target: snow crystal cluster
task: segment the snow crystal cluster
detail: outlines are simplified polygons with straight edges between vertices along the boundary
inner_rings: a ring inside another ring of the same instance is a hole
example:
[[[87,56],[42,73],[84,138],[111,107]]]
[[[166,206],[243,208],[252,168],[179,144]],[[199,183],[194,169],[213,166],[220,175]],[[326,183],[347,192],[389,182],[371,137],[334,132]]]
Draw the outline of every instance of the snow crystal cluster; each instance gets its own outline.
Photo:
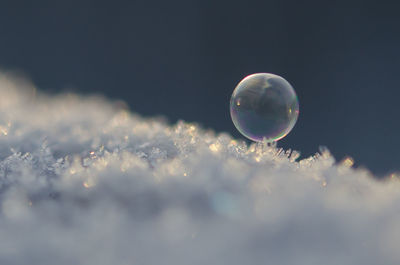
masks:
[[[176,265],[232,264],[237,265],[296,264],[353,265],[400,264],[400,182],[396,176],[378,181],[366,170],[352,168],[353,161],[349,158],[337,164],[327,149],[322,149],[314,156],[300,161],[297,152],[278,148],[265,143],[248,145],[226,134],[219,134],[202,129],[198,125],[181,122],[171,126],[160,119],[146,119],[130,112],[121,103],[100,98],[67,94],[52,96],[39,93],[30,83],[2,72],[0,81],[0,264],[9,265],[83,264],[92,265],[155,265],[159,264]]]

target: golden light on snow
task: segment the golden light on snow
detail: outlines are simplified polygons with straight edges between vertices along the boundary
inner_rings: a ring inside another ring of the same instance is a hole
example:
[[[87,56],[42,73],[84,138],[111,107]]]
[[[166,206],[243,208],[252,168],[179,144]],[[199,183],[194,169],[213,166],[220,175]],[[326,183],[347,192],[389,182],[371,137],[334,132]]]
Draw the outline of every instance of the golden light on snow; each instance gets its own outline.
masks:
[[[209,144],[209,149],[213,152],[218,152],[220,149],[220,144],[218,143],[214,143],[210,145]]]
[[[352,167],[354,164],[354,159],[351,157],[346,157],[342,162],[341,164],[346,167]]]

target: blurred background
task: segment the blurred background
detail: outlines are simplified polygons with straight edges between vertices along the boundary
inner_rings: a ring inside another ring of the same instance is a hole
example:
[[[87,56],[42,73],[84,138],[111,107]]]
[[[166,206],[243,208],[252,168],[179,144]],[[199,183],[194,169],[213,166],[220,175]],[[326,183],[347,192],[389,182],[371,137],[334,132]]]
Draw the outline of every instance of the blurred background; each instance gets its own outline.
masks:
[[[320,145],[327,146],[338,160],[349,154],[354,158],[357,166],[365,166],[380,176],[400,169],[399,105],[400,61],[400,2],[364,1],[233,0],[225,1],[206,0],[136,1],[69,1],[13,1],[3,0],[0,4],[0,69],[23,71],[40,89],[50,92],[71,91],[88,94],[99,93],[111,98],[125,100],[131,110],[145,116],[163,115],[172,123],[179,119],[199,123],[218,132],[227,132],[238,138],[242,138],[231,121],[229,111],[230,96],[237,83],[247,75],[257,72],[270,72],[283,76],[294,86],[300,100],[300,115],[297,124],[289,135],[279,142],[279,146],[300,150],[303,157],[316,153]]]

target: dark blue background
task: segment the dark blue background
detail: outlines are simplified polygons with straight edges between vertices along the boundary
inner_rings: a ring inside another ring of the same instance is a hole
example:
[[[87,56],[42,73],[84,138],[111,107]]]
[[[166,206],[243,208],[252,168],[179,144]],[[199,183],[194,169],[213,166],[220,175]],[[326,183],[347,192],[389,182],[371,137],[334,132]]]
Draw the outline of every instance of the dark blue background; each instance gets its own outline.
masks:
[[[24,71],[40,89],[50,91],[73,90],[83,93],[102,93],[109,97],[125,99],[132,110],[146,116],[165,115],[172,123],[179,119],[199,122],[218,131],[228,131],[236,137],[241,137],[231,122],[228,109],[230,96],[237,83],[246,75],[256,72],[271,72],[285,77],[296,89],[300,102],[300,117],[294,129],[279,145],[300,150],[305,156],[317,152],[319,144],[327,146],[339,160],[346,154],[355,158],[359,165],[365,165],[379,175],[400,169],[399,105],[400,61],[400,7],[397,2],[373,1],[300,1],[296,0],[230,1],[195,0],[165,1],[0,1],[0,68]]]

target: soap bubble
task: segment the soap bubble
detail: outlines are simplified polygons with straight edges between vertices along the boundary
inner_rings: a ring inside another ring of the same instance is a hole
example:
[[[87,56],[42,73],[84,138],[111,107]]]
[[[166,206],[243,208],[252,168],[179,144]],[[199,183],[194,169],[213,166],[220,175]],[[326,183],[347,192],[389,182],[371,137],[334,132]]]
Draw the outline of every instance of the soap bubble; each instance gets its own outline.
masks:
[[[267,73],[256,73],[248,76],[241,81],[236,87],[232,95],[230,103],[230,111],[232,120],[236,128],[246,137],[254,141],[263,141],[264,139],[268,142],[276,141],[286,136],[293,128],[297,120],[299,112],[299,103],[295,92],[291,85],[286,80],[279,76]]]

